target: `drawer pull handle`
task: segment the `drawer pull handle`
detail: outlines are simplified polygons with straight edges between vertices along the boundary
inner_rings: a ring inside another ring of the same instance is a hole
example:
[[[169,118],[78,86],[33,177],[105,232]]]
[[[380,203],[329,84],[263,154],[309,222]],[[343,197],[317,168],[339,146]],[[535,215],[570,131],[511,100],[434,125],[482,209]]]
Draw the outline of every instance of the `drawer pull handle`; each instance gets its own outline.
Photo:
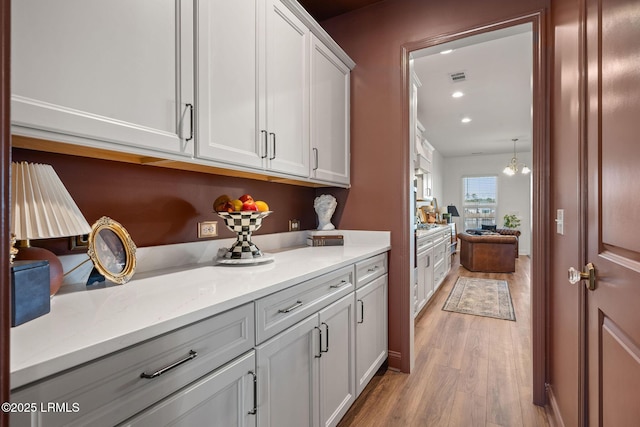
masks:
[[[364,304],[363,300],[358,300],[361,306],[361,319],[356,322],[360,324],[364,323]]]
[[[373,272],[379,268],[379,267],[380,266],[376,265],[373,267],[368,269],[367,271],[369,272]]]
[[[319,334],[319,345],[318,350],[319,348],[319,353],[313,357],[317,358],[321,358],[322,356],[322,331],[319,327],[315,326],[314,325],[314,329],[317,329]]]
[[[321,353],[327,353],[329,350],[329,327],[327,323],[323,322],[322,321],[321,325],[324,325],[326,329],[326,336],[325,340],[326,344],[325,350],[322,350],[322,347],[320,350]]]
[[[348,283],[346,280],[340,280],[342,281],[338,284],[330,285],[330,288],[336,289],[341,287]]]
[[[284,309],[279,309],[278,312],[281,313],[288,313],[302,306],[303,304],[303,302],[298,300],[296,303],[291,306]]]
[[[152,374],[147,374],[144,372],[141,373],[140,377],[146,379],[152,379],[157,377],[197,357],[197,352],[193,350],[189,350],[189,355],[184,358],[169,365],[157,371]]]
[[[253,415],[257,414],[257,376],[253,371],[249,371],[248,374],[253,376],[253,388],[254,402],[253,407],[248,413],[248,414]]]

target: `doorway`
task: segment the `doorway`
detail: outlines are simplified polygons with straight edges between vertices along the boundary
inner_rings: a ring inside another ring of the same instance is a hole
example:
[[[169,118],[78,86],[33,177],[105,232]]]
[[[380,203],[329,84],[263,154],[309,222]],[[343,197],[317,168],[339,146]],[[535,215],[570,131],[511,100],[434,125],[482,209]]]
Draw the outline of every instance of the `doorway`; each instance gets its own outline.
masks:
[[[529,139],[533,173],[530,183],[530,209],[523,213],[529,217],[531,267],[532,347],[533,375],[533,402],[539,405],[546,404],[545,379],[545,325],[546,277],[547,253],[544,249],[548,243],[543,231],[548,229],[547,207],[548,193],[548,139],[546,135],[546,85],[543,53],[540,46],[544,46],[543,17],[541,13],[538,13],[446,36],[410,43],[403,46],[403,72],[407,112],[405,118],[407,144],[410,148],[409,153],[413,153],[416,139],[414,131],[417,127],[416,118],[411,111],[410,105],[415,105],[416,101],[411,92],[414,80],[412,59],[435,53],[439,55],[442,51],[465,46],[471,43],[480,43],[495,38],[496,34],[513,36],[528,33],[531,59],[530,90],[531,95],[530,112],[530,134],[505,126],[505,135],[496,141],[494,145],[501,143],[506,166],[511,155],[504,156],[504,144],[511,139]],[[467,76],[464,69],[454,70],[448,76],[453,82],[455,78],[473,78],[472,74]],[[439,188],[437,183],[433,182],[433,195],[444,194],[444,184]],[[415,212],[416,199],[415,196],[410,198],[409,212]],[[433,181],[443,175],[435,166],[432,175]],[[440,200],[440,205],[455,202],[444,195],[445,199]],[[488,144],[483,150],[501,150]],[[414,258],[415,246],[410,246],[410,258]],[[461,115],[457,120],[470,119],[465,115]],[[441,142],[434,140],[435,151]],[[451,147],[444,147],[443,150],[456,151]],[[501,174],[501,169],[497,169],[494,174]],[[408,181],[414,183],[413,174]],[[413,341],[413,324],[410,333]],[[413,353],[413,342],[409,347]],[[455,197],[461,202],[460,195]],[[408,169],[414,171],[413,165]],[[424,125],[425,133],[428,125]],[[508,68],[503,73],[508,74]],[[506,135],[510,131],[513,135]],[[411,359],[415,358],[412,352]]]

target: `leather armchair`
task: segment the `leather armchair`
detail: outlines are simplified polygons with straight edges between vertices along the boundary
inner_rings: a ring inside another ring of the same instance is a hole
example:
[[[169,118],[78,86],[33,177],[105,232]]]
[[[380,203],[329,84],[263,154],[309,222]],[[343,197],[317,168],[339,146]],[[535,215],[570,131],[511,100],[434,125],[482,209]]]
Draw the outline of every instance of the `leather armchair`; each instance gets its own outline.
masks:
[[[459,233],[458,237],[461,243],[460,252],[460,259],[461,265],[471,271],[478,272],[514,272],[517,249],[518,238],[514,235],[500,235],[496,234],[486,235],[473,235],[466,233]]]

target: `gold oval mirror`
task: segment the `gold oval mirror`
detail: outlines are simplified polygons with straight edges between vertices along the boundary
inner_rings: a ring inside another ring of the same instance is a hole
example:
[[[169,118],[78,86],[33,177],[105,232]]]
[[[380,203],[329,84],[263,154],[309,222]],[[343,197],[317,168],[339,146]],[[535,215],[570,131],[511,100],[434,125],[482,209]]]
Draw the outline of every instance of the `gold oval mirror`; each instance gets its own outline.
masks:
[[[94,223],[88,239],[88,254],[94,265],[97,271],[110,281],[121,284],[128,282],[134,273],[136,264],[136,247],[128,233],[122,225],[108,217],[104,216]]]

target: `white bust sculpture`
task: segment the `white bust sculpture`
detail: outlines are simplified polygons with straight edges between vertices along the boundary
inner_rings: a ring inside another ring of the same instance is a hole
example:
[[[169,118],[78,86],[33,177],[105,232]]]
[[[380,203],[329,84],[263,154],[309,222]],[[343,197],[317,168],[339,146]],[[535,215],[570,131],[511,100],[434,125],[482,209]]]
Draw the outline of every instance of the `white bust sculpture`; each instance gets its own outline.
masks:
[[[320,196],[316,197],[314,201],[314,207],[318,217],[318,230],[334,230],[335,226],[331,222],[331,218],[337,206],[337,202],[334,196],[325,194]]]

